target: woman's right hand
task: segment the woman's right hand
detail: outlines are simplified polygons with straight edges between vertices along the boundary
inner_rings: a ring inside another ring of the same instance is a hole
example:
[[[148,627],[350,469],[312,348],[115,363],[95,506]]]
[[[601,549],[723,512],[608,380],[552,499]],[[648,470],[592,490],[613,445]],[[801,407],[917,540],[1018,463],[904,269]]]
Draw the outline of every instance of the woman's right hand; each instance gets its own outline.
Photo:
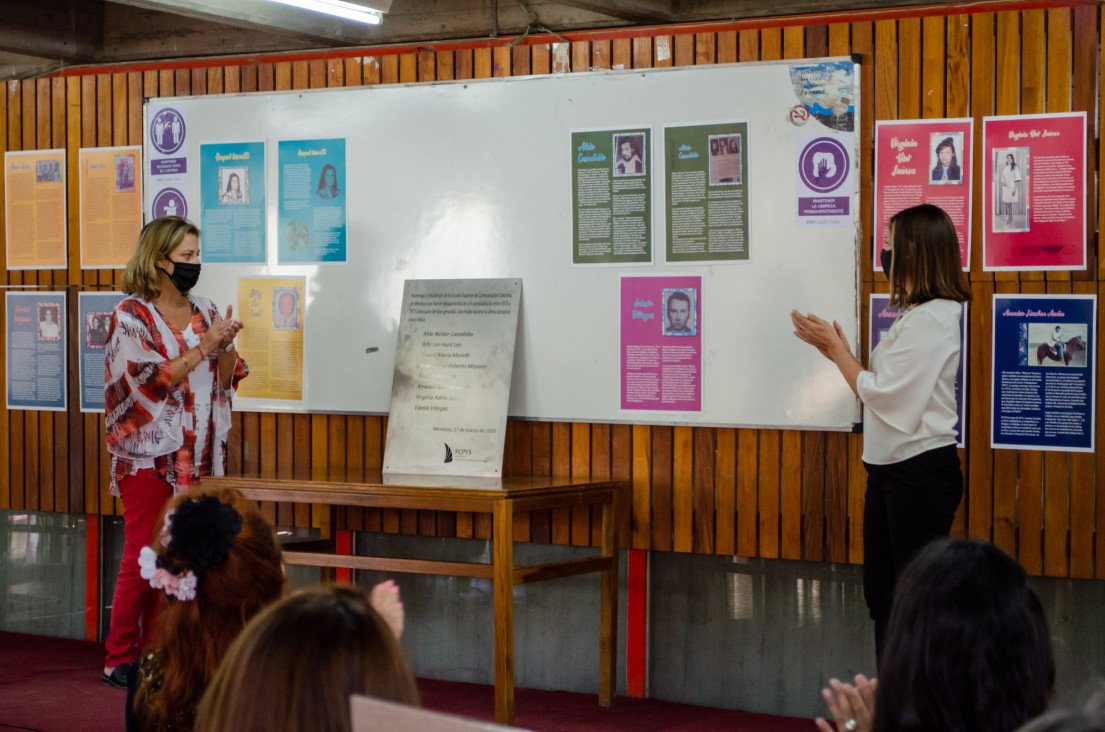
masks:
[[[243,326],[241,322],[232,317],[233,306],[229,306],[227,310],[227,318],[214,320],[210,325],[201,339],[200,346],[202,352],[207,355],[231,342]]]

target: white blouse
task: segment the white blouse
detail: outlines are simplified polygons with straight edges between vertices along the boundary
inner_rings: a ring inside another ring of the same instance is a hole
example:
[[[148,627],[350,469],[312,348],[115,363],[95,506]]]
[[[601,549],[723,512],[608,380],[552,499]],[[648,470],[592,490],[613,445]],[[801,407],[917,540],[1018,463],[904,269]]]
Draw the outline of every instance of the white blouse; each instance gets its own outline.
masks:
[[[960,318],[962,305],[952,300],[938,299],[911,308],[899,316],[871,355],[869,370],[860,373],[856,384],[857,392],[864,406],[864,443],[862,459],[867,463],[883,465],[900,462],[932,449],[956,443],[957,411],[955,397],[955,383],[961,348]]]

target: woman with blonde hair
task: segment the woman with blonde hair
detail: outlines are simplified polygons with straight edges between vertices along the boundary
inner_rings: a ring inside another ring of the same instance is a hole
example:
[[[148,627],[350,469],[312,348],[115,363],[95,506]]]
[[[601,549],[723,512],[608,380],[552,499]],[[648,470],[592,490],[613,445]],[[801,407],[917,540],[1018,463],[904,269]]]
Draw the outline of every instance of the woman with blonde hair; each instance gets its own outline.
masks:
[[[255,616],[234,644],[199,705],[195,725],[196,732],[265,732],[278,729],[283,732],[350,731],[350,698],[354,693],[418,707],[419,698],[413,674],[398,644],[395,616],[397,596],[386,592],[387,601],[380,597],[381,584],[370,593],[352,585],[325,585],[295,594]],[[390,623],[373,607],[393,616]]]
[[[143,227],[134,252],[122,275],[122,288],[129,296],[114,309],[105,348],[105,410],[112,493],[123,502],[124,548],[114,595],[102,682],[122,688],[131,665],[149,644],[159,600],[138,574],[138,553],[153,534],[154,524],[168,498],[187,491],[201,476],[225,474],[227,436],[231,426],[231,402],[238,382],[248,374],[248,367],[235,351],[234,338],[242,325],[228,309],[225,320],[210,300],[191,293],[200,276],[199,229],[182,217],[161,217]]]
[[[231,488],[210,491],[198,491],[172,499],[158,524],[158,539],[153,547],[143,547],[139,561],[142,578],[166,596],[166,605],[159,618],[153,651],[140,660],[136,673],[131,673],[127,730],[190,730],[197,704],[231,644],[252,617],[282,596],[285,580],[281,552],[272,527],[263,519],[256,505]]]

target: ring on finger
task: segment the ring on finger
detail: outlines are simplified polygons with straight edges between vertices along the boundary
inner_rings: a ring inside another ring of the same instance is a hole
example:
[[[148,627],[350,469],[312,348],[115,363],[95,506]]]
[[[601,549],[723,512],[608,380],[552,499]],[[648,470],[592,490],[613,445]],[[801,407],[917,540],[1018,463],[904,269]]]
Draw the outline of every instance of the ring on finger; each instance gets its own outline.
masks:
[[[848,730],[848,732],[853,732],[857,727],[857,721],[853,718],[849,718],[843,725],[845,730]]]

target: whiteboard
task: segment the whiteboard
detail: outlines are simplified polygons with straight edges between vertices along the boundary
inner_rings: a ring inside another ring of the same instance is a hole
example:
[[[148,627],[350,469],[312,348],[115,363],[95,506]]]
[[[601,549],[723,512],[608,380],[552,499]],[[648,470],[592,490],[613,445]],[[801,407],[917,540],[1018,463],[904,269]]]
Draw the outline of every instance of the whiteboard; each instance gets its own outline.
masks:
[[[857,401],[833,365],[793,335],[788,312],[794,308],[840,321],[852,345],[859,342],[858,169],[851,178],[851,225],[834,227],[797,226],[797,144],[803,136],[840,134],[814,119],[797,125],[791,112],[798,103],[788,63],[770,62],[250,94],[147,100],[146,114],[170,104],[187,116],[190,201],[199,202],[198,160],[200,143],[263,140],[266,144],[268,264],[205,264],[197,290],[224,308],[235,299],[239,276],[306,276],[304,393],[301,401],[238,399],[237,408],[252,411],[387,413],[404,280],[443,278],[521,278],[523,295],[509,409],[511,417],[550,420],[847,429],[858,419]],[[748,120],[749,261],[729,264],[665,264],[664,127],[730,120]],[[620,407],[619,282],[621,276],[701,275],[702,411],[693,413],[623,411]],[[651,127],[653,264],[581,267],[572,265],[571,130]],[[276,266],[278,140],[345,137],[347,159],[348,263]],[[858,132],[852,137],[853,165],[858,168]],[[858,131],[859,99],[852,97]]]

